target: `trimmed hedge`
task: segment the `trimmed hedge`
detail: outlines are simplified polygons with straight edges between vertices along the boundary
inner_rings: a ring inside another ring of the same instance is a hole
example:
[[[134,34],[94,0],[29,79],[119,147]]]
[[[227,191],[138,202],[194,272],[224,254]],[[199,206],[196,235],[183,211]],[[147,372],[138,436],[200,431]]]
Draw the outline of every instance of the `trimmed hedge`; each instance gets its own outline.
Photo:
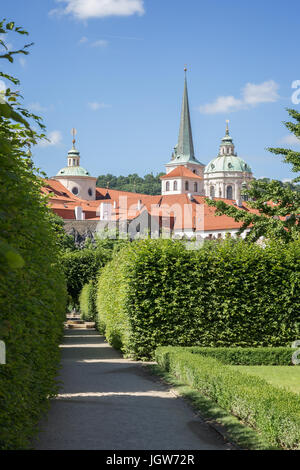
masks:
[[[128,352],[131,335],[130,319],[125,310],[126,294],[126,284],[124,268],[129,251],[128,249],[122,249],[102,270],[98,280],[96,305],[97,309],[97,322],[100,327],[99,329],[103,331],[109,343],[118,349],[122,349],[124,353]]]
[[[103,270],[99,278],[97,300],[97,308],[100,321],[104,323],[108,340],[116,347],[121,347],[124,353],[140,358],[150,358],[158,345],[216,347],[228,347],[287,346],[298,337],[300,302],[299,293],[300,241],[283,246],[270,245],[265,248],[242,241],[227,240],[221,243],[207,243],[198,250],[187,250],[182,242],[171,240],[143,240],[132,244],[117,255]]]
[[[292,393],[275,387],[269,384],[263,379],[237,371],[214,358],[192,353],[185,348],[161,347],[156,350],[155,358],[159,365],[201,393],[216,401],[221,407],[238,417],[246,424],[256,429],[273,446],[275,445],[285,449],[300,449],[300,404],[299,397]]]
[[[59,344],[62,337],[66,308],[66,283],[60,261],[59,243],[51,222],[50,211],[47,207],[47,202],[40,192],[41,180],[32,173],[31,162],[17,154],[13,155],[0,152],[1,163],[0,168],[0,242],[9,244],[9,249],[15,251],[23,262],[21,267],[9,262],[7,254],[0,252],[0,339],[6,343],[7,363],[0,366],[0,449],[23,449],[29,447],[31,439],[36,432],[41,414],[47,410],[50,397],[57,392],[56,378],[60,356]]]
[[[80,306],[81,318],[86,321],[96,321],[96,299],[97,287],[94,281],[92,279],[89,283],[85,284],[80,294],[79,299]]]
[[[99,248],[94,249],[92,248],[84,248],[84,249],[66,253],[63,254],[62,259],[62,263],[67,281],[67,285],[68,293],[76,305],[78,301],[80,293],[84,285],[96,278],[100,268],[106,264],[111,259],[112,251],[107,249]]]
[[[275,347],[239,348],[240,347],[232,348],[212,348],[192,347],[185,350],[194,354],[200,354],[204,356],[214,357],[219,361],[225,364],[240,365],[292,365],[292,355],[295,350],[290,347]]]

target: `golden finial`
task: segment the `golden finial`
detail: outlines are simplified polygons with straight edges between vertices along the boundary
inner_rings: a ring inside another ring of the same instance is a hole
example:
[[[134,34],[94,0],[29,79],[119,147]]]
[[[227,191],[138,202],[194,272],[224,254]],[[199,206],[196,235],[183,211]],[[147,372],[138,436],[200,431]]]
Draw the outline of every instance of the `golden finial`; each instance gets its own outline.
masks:
[[[184,68],[184,72],[187,72],[188,68],[187,70],[187,65],[185,64]]]
[[[227,120],[226,121],[226,135],[229,135],[229,122],[231,121]]]
[[[72,143],[74,147],[76,141],[75,139],[76,133],[77,135],[77,130],[74,128],[71,129],[71,134],[73,137]]]

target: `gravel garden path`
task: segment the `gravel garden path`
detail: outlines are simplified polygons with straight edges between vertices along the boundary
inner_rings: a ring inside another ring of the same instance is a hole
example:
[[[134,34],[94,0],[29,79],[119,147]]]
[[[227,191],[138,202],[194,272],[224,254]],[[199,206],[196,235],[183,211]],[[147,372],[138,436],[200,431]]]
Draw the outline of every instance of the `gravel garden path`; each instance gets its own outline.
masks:
[[[148,371],[143,363],[124,359],[121,354],[106,343],[104,338],[94,330],[70,330],[66,329],[62,349],[62,367],[59,379],[62,383],[60,394],[52,401],[48,415],[41,424],[41,432],[33,448],[48,450],[60,449],[71,450],[79,449],[124,450],[229,450],[233,447],[224,441],[221,435],[201,419],[183,399],[178,397],[165,385]]]

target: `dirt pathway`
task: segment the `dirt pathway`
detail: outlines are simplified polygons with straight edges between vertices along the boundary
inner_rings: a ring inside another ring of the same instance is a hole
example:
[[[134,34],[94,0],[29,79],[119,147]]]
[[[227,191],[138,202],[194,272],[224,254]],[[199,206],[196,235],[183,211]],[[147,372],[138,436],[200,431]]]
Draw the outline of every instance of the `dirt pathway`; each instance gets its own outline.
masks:
[[[63,346],[62,365],[60,380],[64,383],[59,396],[52,402],[48,416],[41,425],[41,432],[35,449],[70,449],[138,450],[185,450],[218,449],[223,450],[231,448],[217,432],[199,418],[184,400],[171,393],[167,387],[150,374],[142,363],[124,359],[121,354],[106,343],[103,337],[93,330],[66,330]]]

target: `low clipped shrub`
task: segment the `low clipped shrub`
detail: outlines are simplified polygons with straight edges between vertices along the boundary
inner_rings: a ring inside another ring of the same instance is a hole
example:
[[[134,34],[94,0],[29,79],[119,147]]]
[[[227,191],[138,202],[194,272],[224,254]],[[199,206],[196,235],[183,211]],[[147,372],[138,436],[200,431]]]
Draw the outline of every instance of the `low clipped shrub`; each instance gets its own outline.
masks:
[[[185,348],[173,347],[159,347],[156,351],[155,358],[160,366],[196,390],[217,402],[221,407],[239,418],[246,424],[257,430],[269,443],[270,447],[275,446],[285,449],[300,449],[300,404],[299,397],[295,394],[275,387],[267,383],[264,379],[243,373],[235,370],[214,358],[200,354],[194,354]]]
[[[94,322],[96,319],[96,292],[97,294],[96,284],[92,279],[89,283],[85,284],[80,294],[79,299],[81,318],[86,321]]]
[[[292,365],[292,355],[294,351],[291,347],[268,347],[246,348],[234,347],[236,348],[222,348],[224,347],[216,348],[191,347],[186,350],[194,354],[200,354],[204,356],[214,357],[224,364],[241,365]]]
[[[140,358],[150,358],[158,345],[216,347],[275,347],[287,346],[298,337],[300,303],[299,292],[300,241],[281,246],[271,244],[264,248],[241,240],[228,240],[221,243],[207,243],[199,250],[187,250],[182,242],[171,240],[143,240],[132,244],[117,254],[102,271],[98,282],[97,307],[99,320],[104,325],[108,340],[116,347],[120,347],[125,354]]]

